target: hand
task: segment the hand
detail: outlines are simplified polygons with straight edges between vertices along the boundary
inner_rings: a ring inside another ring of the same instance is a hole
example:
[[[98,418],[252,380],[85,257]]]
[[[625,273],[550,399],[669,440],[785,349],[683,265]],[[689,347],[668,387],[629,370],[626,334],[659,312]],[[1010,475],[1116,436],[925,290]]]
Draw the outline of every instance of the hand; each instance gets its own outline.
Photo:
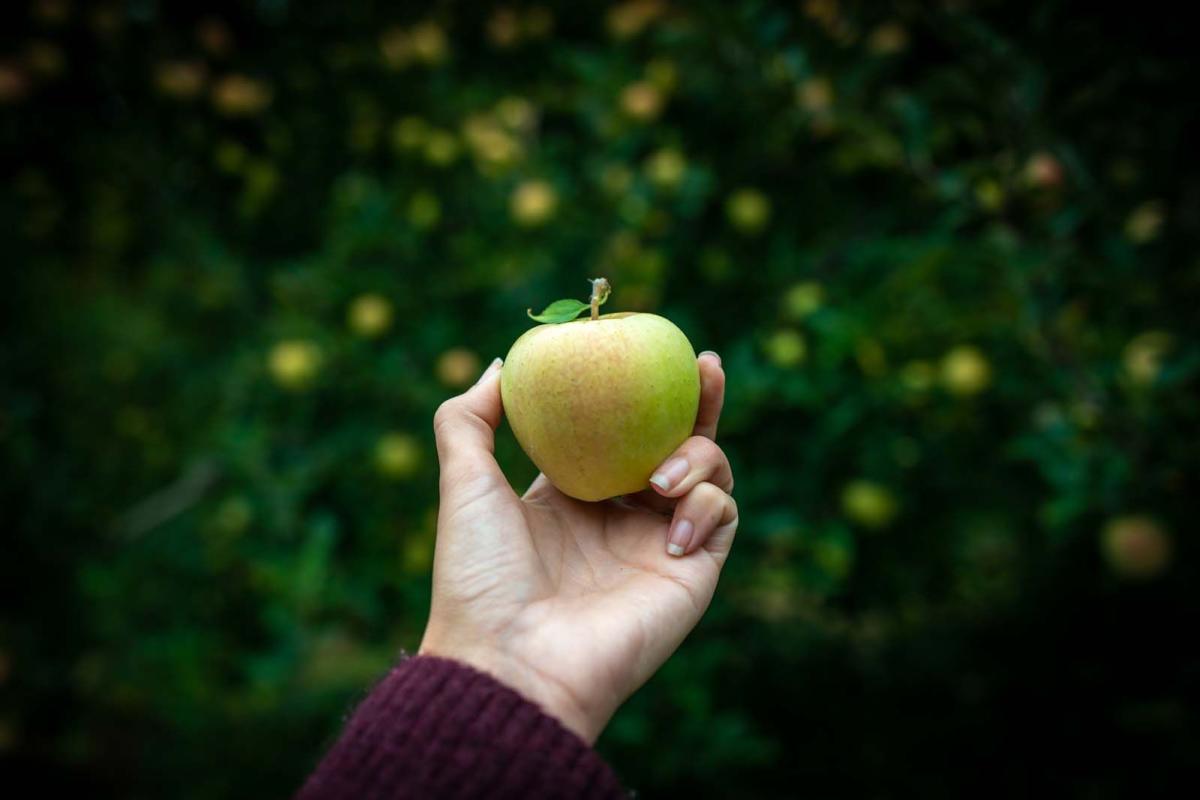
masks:
[[[730,464],[714,440],[724,393],[724,376],[718,356],[707,352],[698,358],[702,390],[694,433],[653,475],[653,485],[635,496],[589,504],[563,495],[541,474],[520,498],[509,485],[493,456],[494,432],[502,418],[498,359],[471,389],[441,405],[434,420],[441,474],[431,613],[419,653],[456,659],[491,674],[539,705],[592,744],[621,702],[643,684],[679,645],[707,608],[733,541],[738,521]]]

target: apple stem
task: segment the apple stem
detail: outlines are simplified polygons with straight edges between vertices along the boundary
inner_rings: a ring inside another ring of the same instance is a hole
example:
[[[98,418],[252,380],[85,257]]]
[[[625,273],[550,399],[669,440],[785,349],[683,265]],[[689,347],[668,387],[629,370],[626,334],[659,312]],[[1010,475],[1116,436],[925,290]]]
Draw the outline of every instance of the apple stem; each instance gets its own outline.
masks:
[[[607,279],[601,277],[594,279],[590,279],[592,286],[592,292],[590,300],[590,320],[597,320],[599,316],[599,307],[607,298],[611,290],[611,286]]]

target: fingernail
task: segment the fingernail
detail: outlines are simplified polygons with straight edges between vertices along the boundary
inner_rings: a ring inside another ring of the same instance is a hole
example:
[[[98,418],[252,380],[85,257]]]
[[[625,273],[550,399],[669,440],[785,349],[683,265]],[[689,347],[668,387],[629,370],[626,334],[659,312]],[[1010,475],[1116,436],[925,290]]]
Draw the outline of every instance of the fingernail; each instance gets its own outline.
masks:
[[[667,554],[677,557],[684,555],[693,533],[694,527],[692,521],[683,519],[676,522],[669,533],[669,540],[667,546]]]
[[[668,461],[653,474],[649,481],[664,491],[668,491],[688,474],[690,466],[687,460],[681,457],[677,457]]]
[[[502,359],[498,357],[493,360],[489,366],[479,377],[476,382],[477,385],[502,365]]]
[[[703,356],[708,355],[713,357],[717,360],[718,364],[721,364],[721,358],[717,352],[709,350],[705,350],[698,355]]]

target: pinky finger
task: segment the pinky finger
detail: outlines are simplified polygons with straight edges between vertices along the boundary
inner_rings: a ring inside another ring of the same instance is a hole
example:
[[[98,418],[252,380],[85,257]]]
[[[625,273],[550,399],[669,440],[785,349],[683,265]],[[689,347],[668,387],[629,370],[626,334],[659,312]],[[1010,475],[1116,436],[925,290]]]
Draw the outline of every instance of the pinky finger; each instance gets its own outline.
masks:
[[[707,545],[712,553],[723,560],[728,553],[737,524],[738,514],[736,502],[730,495],[712,483],[703,482],[698,484],[678,502],[668,533],[667,552],[673,556],[685,556]]]

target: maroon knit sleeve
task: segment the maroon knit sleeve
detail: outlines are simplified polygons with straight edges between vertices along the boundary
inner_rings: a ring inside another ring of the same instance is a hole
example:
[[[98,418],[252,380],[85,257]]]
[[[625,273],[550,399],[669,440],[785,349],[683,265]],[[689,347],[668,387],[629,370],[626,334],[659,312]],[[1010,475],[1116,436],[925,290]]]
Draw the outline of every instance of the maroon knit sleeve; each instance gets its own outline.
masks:
[[[513,690],[489,676],[461,663],[436,657],[409,657],[396,666],[361,703],[337,740],[297,795],[298,800],[393,798],[627,798],[616,776],[592,748],[560,723]]]

